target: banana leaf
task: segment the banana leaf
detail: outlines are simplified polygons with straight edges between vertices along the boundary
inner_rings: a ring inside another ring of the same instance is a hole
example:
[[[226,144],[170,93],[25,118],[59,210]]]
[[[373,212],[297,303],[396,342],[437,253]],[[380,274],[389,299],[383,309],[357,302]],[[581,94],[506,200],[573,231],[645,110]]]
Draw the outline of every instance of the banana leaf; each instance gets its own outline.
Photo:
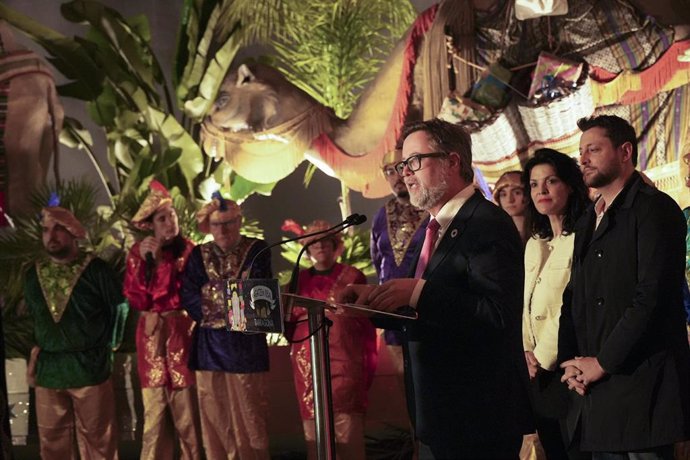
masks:
[[[89,37],[94,42],[94,34],[98,34],[109,46],[113,53],[117,58],[117,63],[122,70],[127,72],[143,87],[151,94],[158,94],[155,90],[156,85],[165,86],[163,72],[149,45],[150,35],[148,20],[144,17],[139,17],[132,20],[134,28],[115,10],[108,8],[97,2],[85,0],[75,0],[61,5],[61,13],[67,20],[77,23],[86,22],[92,26]],[[101,64],[107,65],[112,61],[108,59]],[[112,76],[112,71],[107,73]],[[101,52],[106,50],[101,48]],[[143,32],[143,36],[139,34]]]
[[[164,113],[149,106],[144,112],[146,122],[151,130],[160,134],[162,138],[166,140],[169,146],[178,148],[182,151],[178,164],[185,179],[186,179],[189,190],[193,190],[193,180],[203,171],[203,158],[201,150],[199,146],[189,134],[172,115]]]
[[[220,6],[216,5],[209,18],[202,37],[197,43],[195,48],[188,50],[191,57],[188,61],[180,78],[176,88],[176,92],[179,102],[185,101],[189,97],[193,90],[199,86],[205,70],[208,57],[209,48],[214,37],[214,31],[220,15]],[[190,39],[189,44],[193,43]],[[193,33],[197,31],[189,31]],[[192,27],[192,22],[189,26]]]
[[[60,143],[74,149],[80,149],[86,147],[93,147],[93,139],[90,132],[82,127],[84,126],[77,120],[71,117],[65,116],[63,122],[63,129],[60,135]]]
[[[241,44],[239,34],[232,34],[229,38],[216,53],[213,58],[209,63],[199,84],[198,97],[186,102],[184,106],[185,114],[193,120],[200,120],[209,110],[216,96],[226,74]]]
[[[236,174],[233,174],[234,177],[230,191],[230,198],[234,201],[240,203],[253,193],[257,193],[262,195],[269,196],[277,183],[262,184],[256,183]]]
[[[190,60],[196,53],[201,35],[209,28],[208,23],[219,0],[183,0],[180,24],[178,31],[178,40],[174,66],[173,83],[174,87],[178,87],[183,79],[186,69],[190,64]]]

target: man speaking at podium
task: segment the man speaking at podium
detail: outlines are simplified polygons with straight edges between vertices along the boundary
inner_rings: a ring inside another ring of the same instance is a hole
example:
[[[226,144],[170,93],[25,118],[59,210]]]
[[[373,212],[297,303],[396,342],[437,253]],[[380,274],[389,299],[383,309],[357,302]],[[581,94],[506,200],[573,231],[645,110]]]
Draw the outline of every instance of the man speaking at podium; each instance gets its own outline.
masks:
[[[377,310],[394,311],[406,305],[417,310],[418,320],[399,323],[405,335],[406,390],[409,409],[420,444],[420,459],[472,458],[517,459],[524,433],[530,432],[531,424],[526,384],[528,377],[521,344],[521,322],[523,283],[522,243],[510,217],[474,190],[470,136],[461,127],[435,119],[405,126],[402,160],[395,167],[409,190],[412,204],[429,212],[431,217],[413,278],[391,280],[379,286],[351,285],[339,294],[338,300],[354,300]]]

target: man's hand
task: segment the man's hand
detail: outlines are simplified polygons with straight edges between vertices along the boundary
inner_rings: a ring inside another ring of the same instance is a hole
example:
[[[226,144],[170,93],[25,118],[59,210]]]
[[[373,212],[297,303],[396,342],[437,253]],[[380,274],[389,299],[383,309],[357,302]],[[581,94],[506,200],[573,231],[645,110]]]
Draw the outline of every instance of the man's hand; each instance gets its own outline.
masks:
[[[564,362],[561,366],[573,366],[580,370],[580,374],[575,377],[578,382],[580,382],[586,386],[588,386],[604,377],[606,373],[604,369],[600,365],[596,357],[576,357],[575,359]]]
[[[342,289],[337,290],[334,294],[334,302],[339,303],[353,303],[361,305],[367,305],[367,299],[370,292],[374,290],[375,286],[366,284],[350,284]]]
[[[372,290],[368,295],[367,303],[372,308],[381,311],[394,311],[400,307],[411,305],[409,304],[416,284],[421,280],[408,278],[401,278],[388,281]]]
[[[567,363],[573,362],[576,360],[569,360],[569,361],[562,363],[560,367],[565,369],[564,374],[560,381],[567,384],[569,390],[576,391],[579,395],[583,396],[586,392],[587,388],[584,384],[577,380],[577,375],[578,376],[582,373],[580,369],[572,365],[568,365]]]
[[[154,259],[158,259],[160,255],[160,243],[157,239],[152,236],[148,236],[141,242],[139,250],[140,250],[140,255],[142,259],[146,260],[146,256],[149,252],[153,255]]]
[[[36,387],[36,369],[38,357],[41,349],[37,346],[33,346],[30,353],[30,356],[26,371],[26,378],[27,384],[31,387]]]
[[[525,357],[530,378],[530,379],[534,379],[540,367],[540,364],[532,351],[525,351]]]

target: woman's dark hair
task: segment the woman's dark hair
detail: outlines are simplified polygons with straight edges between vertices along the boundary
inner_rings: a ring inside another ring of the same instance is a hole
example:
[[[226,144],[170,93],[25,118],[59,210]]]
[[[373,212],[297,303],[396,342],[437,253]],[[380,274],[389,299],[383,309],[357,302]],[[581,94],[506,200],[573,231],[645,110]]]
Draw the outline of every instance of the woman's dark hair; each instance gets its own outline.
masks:
[[[529,159],[524,168],[522,180],[525,185],[525,193],[531,197],[530,182],[531,171],[536,165],[546,164],[552,166],[558,178],[571,188],[572,192],[568,197],[563,222],[563,233],[568,234],[573,232],[575,224],[590,203],[587,187],[584,182],[582,174],[575,160],[567,155],[552,149],[544,148],[536,151],[533,157]],[[548,216],[539,213],[532,200],[529,200],[528,207],[532,222],[531,235],[543,238],[552,238],[553,234]]]

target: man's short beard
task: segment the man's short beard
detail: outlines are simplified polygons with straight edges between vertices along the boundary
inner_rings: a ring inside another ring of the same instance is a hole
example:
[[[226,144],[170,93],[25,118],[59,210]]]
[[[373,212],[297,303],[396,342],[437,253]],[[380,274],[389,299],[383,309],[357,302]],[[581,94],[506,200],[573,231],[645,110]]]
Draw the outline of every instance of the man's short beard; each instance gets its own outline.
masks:
[[[437,205],[448,190],[448,172],[443,171],[438,184],[432,187],[426,188],[418,184],[418,191],[417,195],[410,195],[410,200],[411,204],[418,208],[428,210]]]
[[[610,173],[604,173],[597,171],[594,175],[590,176],[588,180],[585,176],[585,183],[588,187],[593,188],[599,188],[604,187],[612,183],[614,179],[616,179],[617,175]]]
[[[404,190],[402,190],[396,193],[396,197],[399,198],[403,199],[408,200],[410,199],[410,195],[408,190],[406,189]]]
[[[55,250],[47,250],[48,255],[54,259],[61,260],[68,259],[72,254],[73,249],[69,246],[65,246]]]

